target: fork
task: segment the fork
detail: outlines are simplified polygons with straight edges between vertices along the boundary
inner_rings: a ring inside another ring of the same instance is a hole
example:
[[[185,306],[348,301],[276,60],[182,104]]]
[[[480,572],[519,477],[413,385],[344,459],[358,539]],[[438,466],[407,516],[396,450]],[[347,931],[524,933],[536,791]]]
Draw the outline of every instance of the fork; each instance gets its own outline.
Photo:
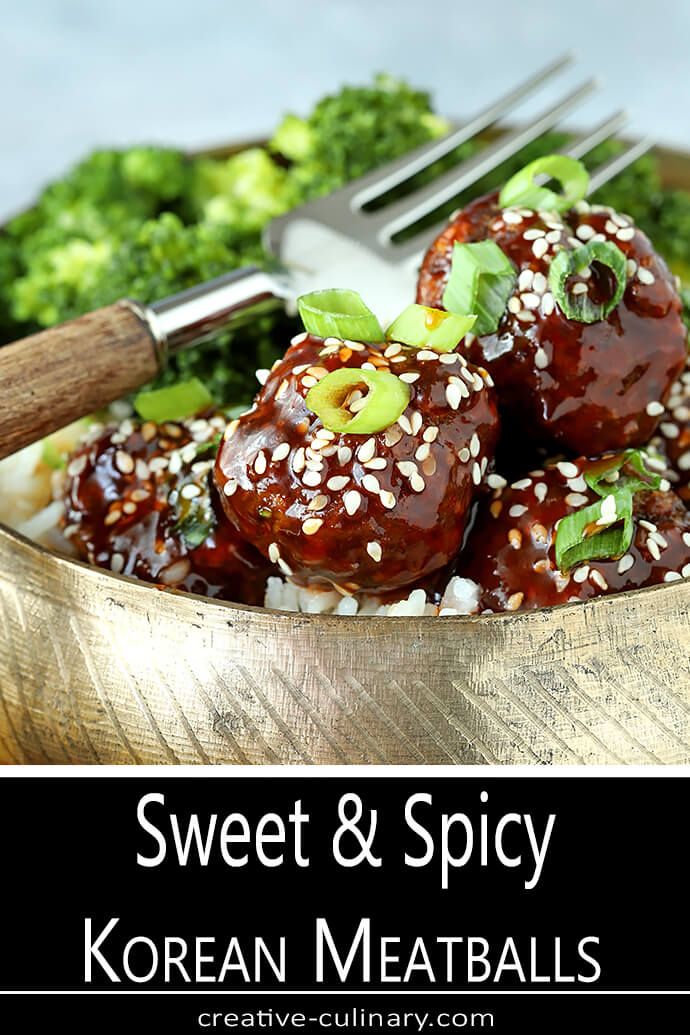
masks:
[[[127,299],[0,349],[0,459],[91,412],[102,408],[154,378],[165,366],[168,356],[278,306],[293,308],[298,295],[322,287],[342,286],[358,290],[381,318],[388,320],[414,298],[415,274],[425,250],[444,223],[414,233],[414,226],[558,123],[596,89],[596,80],[588,79],[530,122],[502,134],[474,155],[447,170],[428,183],[385,204],[387,194],[496,123],[524,99],[572,62],[568,53],[531,76],[449,134],[359,178],[335,192],[308,203],[270,222],[263,238],[268,255],[276,261],[277,273],[245,267],[150,305]],[[579,159],[623,127],[627,115],[617,111],[589,132],[573,140],[563,153]],[[590,176],[590,192],[598,189],[652,146],[651,139],[636,142],[596,169]],[[365,207],[382,198],[384,202],[372,212]],[[411,235],[398,242],[397,235],[410,229]]]

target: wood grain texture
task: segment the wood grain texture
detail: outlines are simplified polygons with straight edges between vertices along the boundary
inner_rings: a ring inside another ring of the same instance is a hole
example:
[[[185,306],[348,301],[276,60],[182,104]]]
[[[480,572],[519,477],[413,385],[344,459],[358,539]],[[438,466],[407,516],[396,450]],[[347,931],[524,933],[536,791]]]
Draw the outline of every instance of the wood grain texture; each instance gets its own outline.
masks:
[[[89,413],[127,394],[155,376],[158,366],[153,338],[146,324],[123,303],[118,303],[57,327],[39,333],[0,349],[0,387],[2,394],[0,409],[0,459]]]
[[[474,618],[355,618],[281,614],[233,606],[157,589],[58,558],[0,529],[0,758],[32,763],[249,763],[350,763],[639,764],[690,763],[690,581],[542,612]]]

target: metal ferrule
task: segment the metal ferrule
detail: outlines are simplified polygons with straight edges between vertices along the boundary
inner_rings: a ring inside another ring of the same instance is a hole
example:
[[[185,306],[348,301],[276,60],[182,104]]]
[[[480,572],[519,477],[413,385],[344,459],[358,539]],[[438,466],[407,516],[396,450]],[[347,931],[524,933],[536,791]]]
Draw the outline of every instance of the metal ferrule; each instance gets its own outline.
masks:
[[[126,302],[148,325],[155,341],[161,368],[165,366],[168,355],[211,338],[221,332],[283,305],[288,293],[280,277],[251,266],[217,278],[148,306],[142,306],[134,302]]]

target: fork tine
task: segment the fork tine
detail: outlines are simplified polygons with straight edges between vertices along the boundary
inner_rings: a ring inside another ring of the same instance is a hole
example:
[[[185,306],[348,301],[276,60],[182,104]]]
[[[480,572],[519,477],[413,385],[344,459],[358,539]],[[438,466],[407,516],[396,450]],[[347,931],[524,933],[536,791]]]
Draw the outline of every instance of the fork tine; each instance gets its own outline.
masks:
[[[496,122],[527,96],[573,61],[573,54],[568,52],[540,70],[484,109],[469,121],[439,140],[424,145],[396,160],[361,177],[343,189],[342,196],[349,196],[352,207],[360,207],[372,201],[408,180]]]
[[[472,157],[415,192],[387,206],[382,210],[365,215],[370,234],[376,236],[379,248],[386,248],[391,238],[398,232],[408,227],[456,196],[479,179],[557,123],[568,112],[596,88],[596,81],[591,78],[527,126],[518,128],[510,132]]]
[[[608,160],[590,174],[588,194],[592,194],[635,161],[641,157],[655,146],[655,140],[649,136],[629,146],[626,150]]]
[[[653,141],[648,138],[632,145],[623,152],[604,163],[591,173],[588,193],[595,191],[632,163],[653,146]],[[623,111],[619,111],[605,120],[593,130],[577,138],[575,142],[564,149],[564,153],[576,158],[582,157],[604,141],[615,134],[627,121],[627,116]],[[448,223],[446,218],[394,246],[395,258],[403,263],[416,257],[420,259],[431,242],[438,236]]]

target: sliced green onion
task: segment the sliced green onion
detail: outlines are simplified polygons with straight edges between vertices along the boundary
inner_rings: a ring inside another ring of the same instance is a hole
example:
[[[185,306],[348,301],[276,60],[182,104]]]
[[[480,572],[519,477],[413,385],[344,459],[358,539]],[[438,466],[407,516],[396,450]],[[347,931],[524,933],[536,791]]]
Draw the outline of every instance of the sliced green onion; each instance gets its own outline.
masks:
[[[326,375],[308,392],[305,400],[307,407],[319,417],[326,429],[335,433],[360,434],[372,434],[388,428],[398,419],[408,406],[411,395],[411,387],[390,372],[355,368],[339,368]],[[354,414],[345,405],[351,394],[363,386],[368,389],[365,405]]]
[[[345,289],[327,289],[312,292],[298,298],[297,303],[300,316],[307,331],[321,338],[334,337],[364,342],[382,342],[385,337],[379,322],[357,292]]]
[[[590,324],[606,318],[619,303],[625,291],[627,275],[625,254],[610,241],[590,241],[580,247],[570,250],[560,250],[552,260],[549,272],[549,287],[555,299],[565,316],[575,321]],[[594,263],[598,263],[610,269],[616,281],[615,289],[610,299],[604,303],[594,303],[588,293],[574,294],[567,287],[568,278],[589,267]]]
[[[634,532],[633,519],[633,495],[627,487],[619,490],[614,490],[601,499],[561,519],[557,530],[555,542],[555,555],[558,568],[564,572],[579,564],[596,559],[612,559],[623,555],[631,544]],[[610,499],[615,499],[615,511],[611,510]],[[605,526],[597,523],[606,519]],[[606,517],[601,513],[606,510]]]
[[[643,451],[636,449],[631,449],[610,458],[606,458],[596,464],[596,468],[588,470],[584,475],[585,481],[599,496],[604,496],[616,490],[625,489],[633,494],[642,491],[659,490],[662,480],[660,476],[649,471],[645,464],[646,455]],[[620,473],[623,467],[631,467],[641,477],[637,477],[626,472]]]
[[[389,327],[386,333],[387,340],[394,341],[417,348],[426,348],[440,353],[451,352],[472,328],[476,320],[474,315],[463,316],[453,312],[449,312],[417,304],[411,304],[399,315]]]
[[[553,154],[536,159],[528,164],[510,178],[501,191],[499,197],[499,205],[503,208],[519,206],[537,210],[564,212],[586,196],[589,184],[589,176],[582,162],[567,156]],[[542,174],[558,181],[562,188],[562,194],[548,188],[535,183],[535,178]]]
[[[480,242],[454,245],[450,276],[443,295],[443,305],[450,312],[461,315],[476,314],[473,332],[478,336],[495,332],[505,311],[508,300],[512,293],[517,276],[515,267],[494,241],[487,240]]]
[[[195,378],[188,381],[154,390],[139,393],[134,400],[134,408],[143,420],[161,423],[168,421],[180,421],[205,411],[213,406],[213,398],[203,383]]]
[[[52,439],[46,437],[42,444],[41,458],[44,464],[52,470],[62,470],[66,465],[66,460],[65,456],[60,450]]]

